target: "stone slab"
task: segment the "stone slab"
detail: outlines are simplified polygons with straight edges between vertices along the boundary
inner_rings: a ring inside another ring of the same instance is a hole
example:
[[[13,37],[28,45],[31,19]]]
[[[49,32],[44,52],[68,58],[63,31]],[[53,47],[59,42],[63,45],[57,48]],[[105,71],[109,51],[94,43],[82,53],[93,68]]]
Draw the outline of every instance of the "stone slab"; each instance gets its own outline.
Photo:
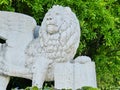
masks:
[[[94,62],[88,62],[84,64],[76,63],[59,63],[55,65],[55,71],[54,69],[55,74],[54,72],[55,80],[55,88],[58,89],[70,89],[75,90],[84,86],[86,86],[97,87],[96,80],[95,64]]]

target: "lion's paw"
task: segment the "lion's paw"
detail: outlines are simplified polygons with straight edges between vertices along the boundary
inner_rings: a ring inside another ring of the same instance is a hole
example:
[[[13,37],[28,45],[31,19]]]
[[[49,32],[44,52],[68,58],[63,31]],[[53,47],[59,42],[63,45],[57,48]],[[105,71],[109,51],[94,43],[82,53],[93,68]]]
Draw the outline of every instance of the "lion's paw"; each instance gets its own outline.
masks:
[[[74,61],[81,64],[84,64],[88,62],[91,62],[91,58],[87,56],[80,56],[76,58],[75,59]]]

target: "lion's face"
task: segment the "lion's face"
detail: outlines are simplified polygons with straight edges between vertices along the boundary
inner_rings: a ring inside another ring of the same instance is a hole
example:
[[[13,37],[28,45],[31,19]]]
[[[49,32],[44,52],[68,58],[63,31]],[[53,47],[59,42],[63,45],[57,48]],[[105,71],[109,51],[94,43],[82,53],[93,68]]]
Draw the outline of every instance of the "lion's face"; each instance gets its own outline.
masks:
[[[60,11],[56,11],[52,10],[53,11],[49,11],[46,15],[45,17],[46,21],[45,19],[46,23],[46,29],[47,33],[52,34],[58,33],[59,31],[59,29],[62,24],[62,16]]]

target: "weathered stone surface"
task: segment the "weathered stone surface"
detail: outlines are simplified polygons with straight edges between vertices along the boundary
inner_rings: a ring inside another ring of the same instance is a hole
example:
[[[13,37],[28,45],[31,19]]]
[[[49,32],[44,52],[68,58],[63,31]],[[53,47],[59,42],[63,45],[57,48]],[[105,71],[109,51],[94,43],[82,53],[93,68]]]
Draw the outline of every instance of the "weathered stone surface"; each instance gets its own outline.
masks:
[[[0,85],[0,90],[5,90],[6,86],[9,81],[9,77],[3,76],[5,75],[10,76],[21,77],[29,79],[33,80],[32,81],[32,86],[37,85],[40,89],[42,86],[44,81],[50,81],[55,79],[55,87],[58,88],[73,88],[74,90],[79,87],[79,83],[81,86],[86,85],[90,85],[91,80],[92,81],[96,83],[94,77],[91,77],[92,73],[95,74],[94,69],[94,62],[92,65],[91,60],[89,57],[82,56],[77,58],[73,61],[74,56],[79,45],[80,37],[80,26],[75,14],[73,13],[69,7],[64,7],[56,5],[51,8],[46,14],[40,27],[36,35],[36,31],[33,31],[37,25],[36,24],[35,20],[31,17],[26,15],[17,13],[0,11],[0,35],[1,39],[3,39],[7,42],[4,44],[0,44],[0,75],[4,75],[0,76],[1,80],[2,78],[4,79],[0,81],[0,84],[4,83],[3,87],[1,86]],[[70,64],[71,61],[75,63],[75,64],[71,63]],[[85,75],[88,79],[84,78]],[[33,39],[33,34],[34,36],[35,39]],[[87,67],[88,64],[90,68]],[[60,81],[60,77],[61,79],[63,81]],[[94,86],[92,82],[91,87],[92,85]],[[89,77],[91,78],[93,79],[89,79]],[[83,83],[80,82],[83,81]],[[38,33],[39,30],[39,34]]]
[[[0,11],[0,38],[6,41],[6,43],[2,44],[1,42],[0,47],[0,72],[1,74],[4,73],[9,75],[9,72],[14,72],[13,75],[16,76],[18,75],[19,78],[19,74],[17,72],[15,72],[20,70],[20,73],[25,76],[22,72],[27,72],[22,69],[23,68],[25,68],[25,57],[26,59],[25,52],[26,48],[30,42],[33,38],[33,31],[36,26],[36,21],[31,17],[23,14],[17,13],[12,12]],[[0,90],[5,90],[6,87],[9,81],[9,77],[6,78],[6,76],[0,76]]]
[[[75,69],[74,73],[75,71],[75,77],[74,75],[75,78],[75,82],[74,80],[75,84],[75,89],[82,88],[80,87],[86,86],[97,87],[96,77],[95,64],[94,62],[86,62],[88,63],[82,64],[76,63],[74,67],[76,67],[73,69]]]
[[[0,90],[6,90],[7,85],[8,85],[10,78],[11,77],[0,75]]]
[[[39,33],[39,38],[36,39],[31,42],[28,47],[26,51],[27,55],[28,55],[28,59],[26,59],[26,67],[29,68],[33,68],[35,62],[39,61],[40,62],[41,62],[41,65],[35,65],[34,69],[35,68],[40,68],[40,71],[33,74],[37,74],[32,76],[38,77],[43,79],[40,80],[36,79],[36,82],[34,78],[34,82],[33,85],[38,85],[36,86],[41,87],[44,81],[45,80],[49,81],[54,80],[54,64],[57,63],[67,62],[73,59],[74,56],[76,52],[78,45],[79,47],[80,33],[80,28],[79,23],[75,15],[71,10],[69,7],[55,6],[53,6],[46,14],[41,25]],[[43,64],[45,59],[46,60],[49,61],[49,65],[48,63],[44,64],[44,68],[39,66],[42,66],[42,62]],[[45,75],[46,73],[46,77],[44,77]],[[40,57],[44,57],[44,60],[43,58]],[[47,72],[46,70],[47,67]]]
[[[55,78],[55,88],[58,89],[72,89],[74,84],[73,80],[74,82],[74,72],[73,74],[74,71],[73,64],[69,62],[67,63],[57,63],[55,66],[54,74]]]
[[[88,62],[83,64],[77,63],[57,63],[55,66],[54,77],[55,75],[55,88],[60,89],[64,89],[62,88],[66,89],[70,89],[75,90],[80,88],[84,86],[88,86],[97,87],[96,82],[96,76],[95,67],[95,63],[93,62]]]
[[[36,21],[31,17],[23,14],[11,12],[0,11],[0,37],[4,38],[6,41],[7,46],[6,49],[7,49],[5,55],[6,62],[10,64],[23,66],[25,64],[23,64],[25,60],[25,56],[24,52],[28,44],[33,38],[33,31],[36,26]]]

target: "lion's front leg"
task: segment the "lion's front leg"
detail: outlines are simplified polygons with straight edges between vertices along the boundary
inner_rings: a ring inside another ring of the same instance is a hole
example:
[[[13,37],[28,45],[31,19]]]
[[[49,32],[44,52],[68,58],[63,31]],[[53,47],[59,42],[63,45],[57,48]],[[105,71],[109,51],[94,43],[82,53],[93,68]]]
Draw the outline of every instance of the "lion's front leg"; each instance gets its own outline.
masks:
[[[6,90],[7,86],[9,82],[10,78],[9,76],[4,76],[6,75],[2,76],[4,75],[0,75],[0,90]]]
[[[50,61],[47,59],[43,57],[39,57],[41,58],[35,58],[37,59],[34,65],[33,66],[33,73],[32,86],[37,86],[38,88],[42,88],[43,84],[44,83],[47,72],[49,64],[50,64]],[[39,60],[38,61],[38,59],[39,59]]]

